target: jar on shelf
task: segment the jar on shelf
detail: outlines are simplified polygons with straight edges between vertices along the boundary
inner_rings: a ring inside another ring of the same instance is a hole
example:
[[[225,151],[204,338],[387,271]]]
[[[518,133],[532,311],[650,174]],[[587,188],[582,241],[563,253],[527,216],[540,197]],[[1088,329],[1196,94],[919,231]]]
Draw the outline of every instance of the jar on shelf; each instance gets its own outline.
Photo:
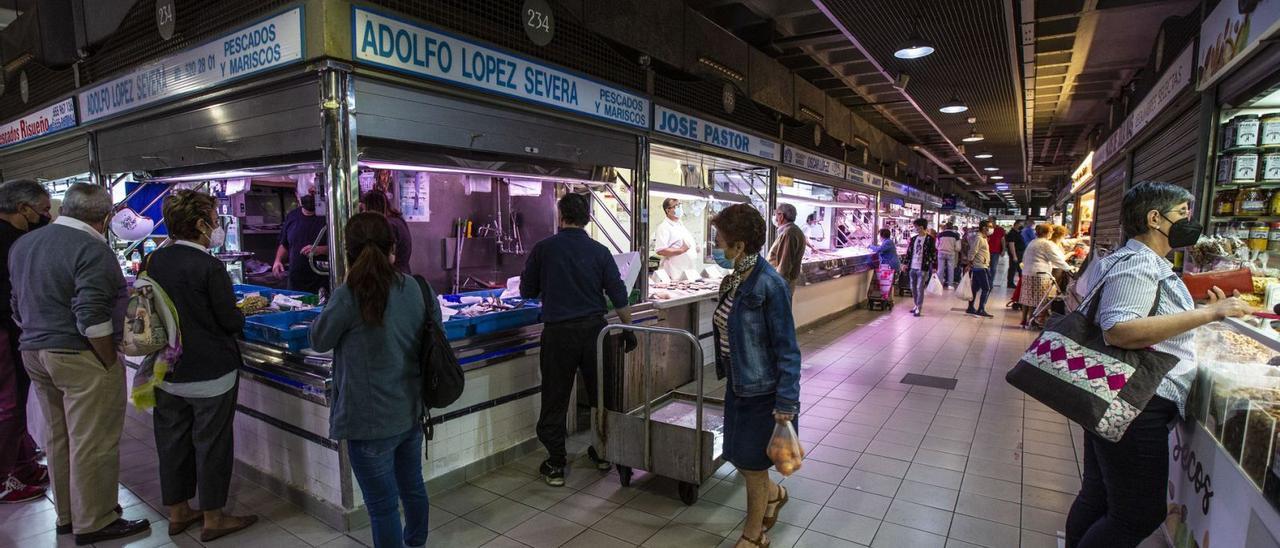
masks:
[[[1265,149],[1262,158],[1261,179],[1266,182],[1280,182],[1280,147],[1277,148]]]
[[[1261,118],[1261,134],[1260,141],[1263,146],[1280,146],[1280,112],[1264,114]]]
[[[1268,251],[1276,252],[1280,252],[1280,221],[1271,223],[1271,229],[1268,236],[1268,245],[1267,247]]]
[[[1247,242],[1250,234],[1250,227],[1248,222],[1241,222],[1240,221],[1233,223],[1234,231],[1233,236],[1241,242]]]
[[[1269,200],[1268,213],[1269,216],[1275,216],[1280,217],[1280,191],[1273,191]]]
[[[1235,215],[1243,217],[1257,217],[1266,215],[1268,210],[1270,194],[1265,190],[1259,187],[1248,187],[1240,189],[1236,202],[1236,210]]]
[[[1259,177],[1260,154],[1257,148],[1238,150],[1232,154],[1232,183],[1243,184],[1256,182]]]
[[[1250,250],[1259,252],[1268,250],[1270,225],[1264,222],[1251,223],[1250,230],[1250,235],[1248,241],[1248,246]]]
[[[1228,217],[1235,215],[1235,203],[1239,192],[1235,189],[1222,189],[1217,191],[1214,201],[1213,208],[1213,216]]]
[[[1228,125],[1229,129],[1224,132],[1223,149],[1230,149],[1244,147],[1258,147],[1261,127],[1261,118],[1255,114],[1242,114],[1232,118]]]
[[[1215,180],[1215,185],[1226,185],[1231,183],[1233,178],[1233,155],[1230,153],[1221,153],[1217,159],[1217,168]]]

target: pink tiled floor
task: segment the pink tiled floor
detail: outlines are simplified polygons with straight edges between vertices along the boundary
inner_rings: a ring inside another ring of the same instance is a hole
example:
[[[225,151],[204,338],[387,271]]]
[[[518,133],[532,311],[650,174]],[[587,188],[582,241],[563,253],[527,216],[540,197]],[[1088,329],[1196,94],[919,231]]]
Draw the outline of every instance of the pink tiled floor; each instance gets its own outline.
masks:
[[[911,317],[906,306],[889,313],[858,311],[800,334],[804,357],[801,433],[809,452],[803,470],[782,481],[793,497],[770,536],[774,547],[1059,547],[1066,512],[1079,485],[1080,430],[1007,385],[1002,377],[1035,335],[1017,328],[1017,314],[1001,307],[1007,296],[999,288],[992,298],[995,319],[979,320],[951,308],[962,304],[949,296],[930,298],[922,318]],[[731,468],[722,468],[702,489],[701,501],[688,508],[678,500],[674,482],[638,473],[630,489],[621,487],[616,475],[579,466],[570,473],[567,488],[546,488],[534,475],[542,454],[534,454],[457,489],[433,494],[430,546],[448,548],[512,546],[598,548],[642,546],[683,548],[733,546],[745,515],[745,486]],[[370,542],[368,529],[343,535],[259,487],[239,478],[234,483],[233,510],[263,514],[264,521],[250,530],[214,544],[232,546],[363,546]],[[200,546],[191,534],[169,539],[160,511],[153,450],[148,429],[131,423],[122,442],[121,502],[129,517],[148,516],[157,522],[150,536],[132,538],[126,546]],[[0,547],[55,546],[52,503],[46,501],[0,507]],[[918,373],[959,379],[954,391],[899,384],[905,373]],[[1146,544],[1164,546],[1159,533]],[[72,545],[64,536],[55,545]]]

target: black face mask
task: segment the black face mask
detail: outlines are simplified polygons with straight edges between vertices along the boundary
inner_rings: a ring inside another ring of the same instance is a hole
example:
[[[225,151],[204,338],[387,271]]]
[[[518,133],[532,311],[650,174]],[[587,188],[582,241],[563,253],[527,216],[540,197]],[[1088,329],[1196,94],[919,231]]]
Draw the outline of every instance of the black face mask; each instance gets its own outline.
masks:
[[[1176,249],[1195,245],[1203,232],[1203,226],[1194,222],[1187,218],[1174,222],[1162,213],[1161,216],[1172,223],[1168,233],[1160,232],[1168,238],[1170,247]]]

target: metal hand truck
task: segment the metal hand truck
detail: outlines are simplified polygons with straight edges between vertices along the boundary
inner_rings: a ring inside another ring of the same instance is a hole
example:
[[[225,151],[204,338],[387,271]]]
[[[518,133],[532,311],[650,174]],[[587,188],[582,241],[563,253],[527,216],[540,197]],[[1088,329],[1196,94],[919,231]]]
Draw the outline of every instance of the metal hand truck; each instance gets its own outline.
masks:
[[[686,505],[692,505],[698,501],[700,486],[723,464],[724,400],[704,396],[703,353],[698,339],[687,330],[629,325],[609,324],[597,336],[597,395],[604,395],[604,338],[612,331],[629,331],[643,335],[646,347],[645,358],[651,360],[652,336],[671,336],[689,341],[691,348],[691,364],[695,371],[696,393],[692,394],[671,390],[656,398],[652,398],[652,367],[642,364],[643,403],[634,409],[619,411],[608,410],[605,405],[597,405],[597,431],[605,451],[603,458],[615,464],[622,486],[630,486],[634,468],[676,480],[680,498]],[[653,453],[655,445],[661,449],[657,454]]]

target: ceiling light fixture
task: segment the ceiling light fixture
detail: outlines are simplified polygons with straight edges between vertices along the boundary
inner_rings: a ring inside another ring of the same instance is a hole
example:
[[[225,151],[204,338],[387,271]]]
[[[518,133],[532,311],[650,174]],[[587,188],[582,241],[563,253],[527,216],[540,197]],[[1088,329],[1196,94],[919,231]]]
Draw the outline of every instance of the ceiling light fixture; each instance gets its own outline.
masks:
[[[989,179],[994,180],[1003,180],[1005,177],[1001,175],[994,175],[989,177]]]
[[[984,150],[975,154],[973,158],[980,159],[989,159],[993,158],[993,154],[990,151]]]
[[[919,29],[919,22],[917,18],[913,23],[912,32],[905,42],[900,44],[899,48],[895,51],[894,56],[901,59],[916,59],[924,57],[934,53],[935,49],[932,44],[921,36]]]
[[[983,167],[984,171],[992,172],[999,171],[999,167],[993,166],[985,166],[987,167]]]
[[[966,136],[962,138],[962,142],[978,142],[982,141],[986,138],[974,129],[971,129],[970,133]]]
[[[964,103],[960,101],[956,93],[953,92],[952,98],[939,109],[940,112],[950,114],[956,114],[965,112],[968,110],[968,106]]]

